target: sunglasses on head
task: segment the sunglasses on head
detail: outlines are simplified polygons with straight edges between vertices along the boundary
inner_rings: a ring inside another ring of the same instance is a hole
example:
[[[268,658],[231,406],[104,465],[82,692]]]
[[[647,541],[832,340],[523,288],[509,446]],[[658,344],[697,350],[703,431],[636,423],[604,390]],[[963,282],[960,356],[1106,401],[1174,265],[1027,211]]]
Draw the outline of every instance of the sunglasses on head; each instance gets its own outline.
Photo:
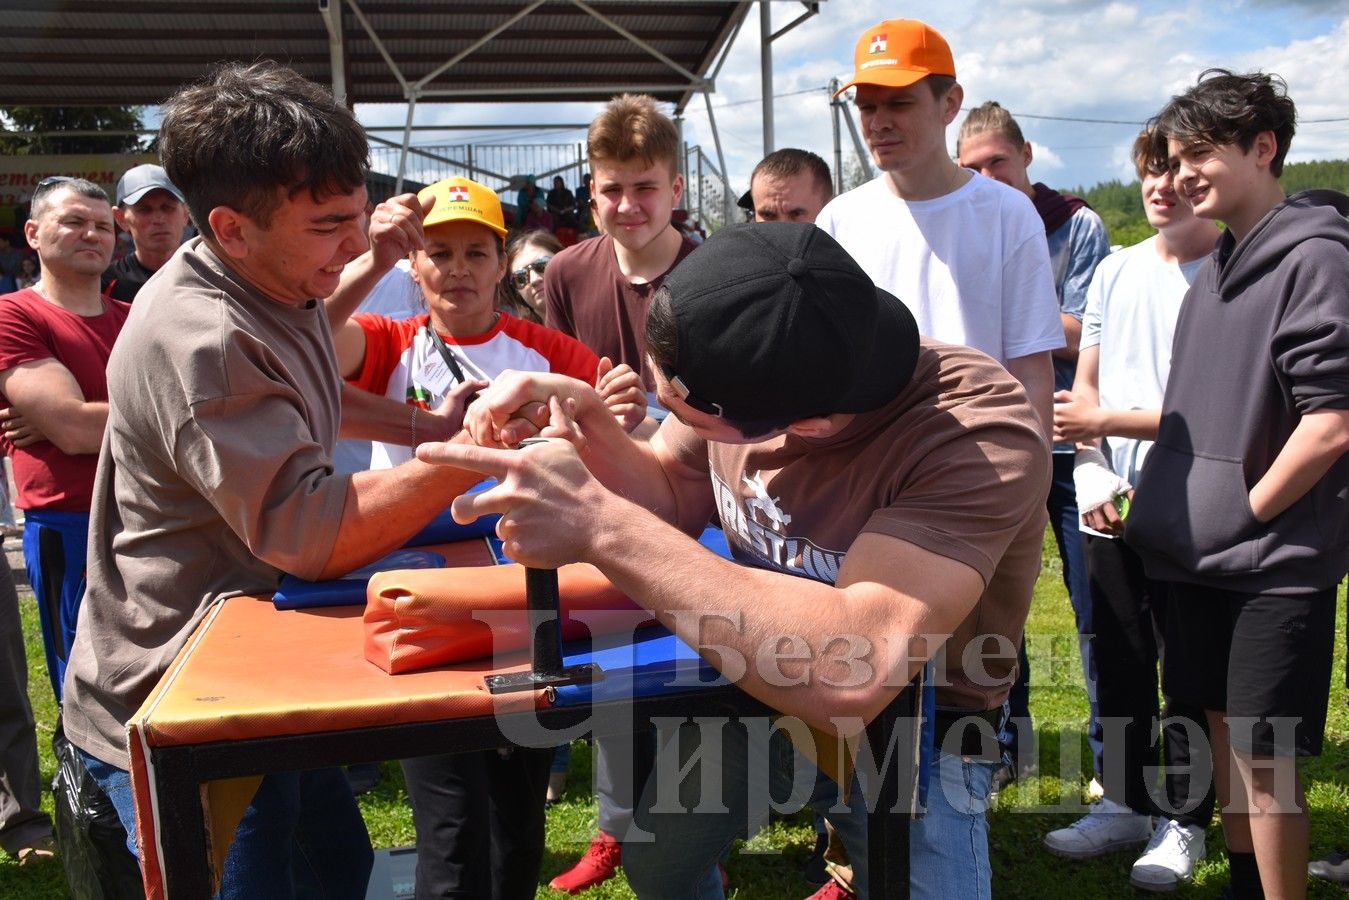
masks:
[[[547,263],[551,260],[552,256],[543,256],[512,272],[512,281],[517,288],[523,288],[529,284],[531,272],[541,275],[544,273]]]

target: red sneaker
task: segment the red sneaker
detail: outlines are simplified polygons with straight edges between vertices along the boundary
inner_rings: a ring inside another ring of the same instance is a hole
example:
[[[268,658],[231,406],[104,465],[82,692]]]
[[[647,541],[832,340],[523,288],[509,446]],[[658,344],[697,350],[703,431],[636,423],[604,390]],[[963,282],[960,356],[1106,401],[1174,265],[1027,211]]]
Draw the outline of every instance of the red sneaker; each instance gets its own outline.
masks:
[[[599,829],[584,855],[569,869],[561,873],[550,881],[548,886],[552,889],[574,894],[612,878],[621,862],[621,844],[612,836]]]
[[[808,897],[807,900],[855,900],[854,895],[843,887],[831,877],[818,891]]]

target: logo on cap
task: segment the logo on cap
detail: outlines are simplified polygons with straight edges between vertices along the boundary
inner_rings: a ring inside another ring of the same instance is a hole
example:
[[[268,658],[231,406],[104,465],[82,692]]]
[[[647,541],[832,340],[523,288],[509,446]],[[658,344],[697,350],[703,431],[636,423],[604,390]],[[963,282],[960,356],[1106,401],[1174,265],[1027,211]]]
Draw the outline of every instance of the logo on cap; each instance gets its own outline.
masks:
[[[887,35],[882,33],[873,36],[869,46],[869,54],[875,54],[884,53],[887,48]]]
[[[468,202],[469,198],[469,191],[466,186],[458,185],[452,185],[447,187],[447,198],[449,202]]]

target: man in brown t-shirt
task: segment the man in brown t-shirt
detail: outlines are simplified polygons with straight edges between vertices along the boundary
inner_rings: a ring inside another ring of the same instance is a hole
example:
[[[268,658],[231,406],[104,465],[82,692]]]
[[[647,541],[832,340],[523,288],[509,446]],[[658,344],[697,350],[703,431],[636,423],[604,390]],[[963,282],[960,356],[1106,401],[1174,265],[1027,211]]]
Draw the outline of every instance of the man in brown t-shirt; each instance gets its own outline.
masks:
[[[597,394],[545,376],[502,378],[470,409],[468,427],[480,444],[512,439],[507,421],[530,403],[550,402],[554,419],[545,436],[584,436],[579,446],[557,439],[523,453],[437,444],[418,451],[422,459],[492,472],[502,485],[454,504],[460,520],[499,510],[507,554],[534,567],[588,561],[755,698],[825,733],[854,734],[881,711],[925,662],[944,648],[944,666],[937,680],[938,744],[927,814],[914,828],[910,866],[915,896],[988,896],[985,808],[994,760],[979,759],[954,722],[971,715],[981,718],[989,744],[1015,670],[1016,652],[1038,570],[1049,470],[1044,434],[1020,384],[980,352],[923,340],[903,303],[875,286],[832,237],[804,223],[755,223],[723,229],[667,279],[648,313],[647,346],[660,397],[672,413],[647,445],[631,440],[602,421]],[[715,896],[716,859],[745,818],[654,813],[656,773],[638,806],[637,823],[655,839],[623,845],[625,871],[640,896],[663,896],[670,885],[701,885]],[[691,540],[716,511],[739,566],[713,556]],[[722,784],[740,788],[767,767],[730,752],[723,757]],[[843,835],[855,863],[865,861],[864,816],[851,815]],[[866,867],[857,864],[854,882],[865,897]]]

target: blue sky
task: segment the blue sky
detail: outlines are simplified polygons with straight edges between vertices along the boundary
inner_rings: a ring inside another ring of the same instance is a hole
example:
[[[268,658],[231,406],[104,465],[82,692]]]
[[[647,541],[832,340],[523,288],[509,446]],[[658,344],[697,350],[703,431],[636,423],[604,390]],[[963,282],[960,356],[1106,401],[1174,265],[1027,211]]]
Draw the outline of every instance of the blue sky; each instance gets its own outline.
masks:
[[[954,0],[900,5],[869,0],[824,0],[820,13],[774,43],[776,146],[804,146],[832,161],[831,125],[825,84],[850,73],[854,41],[863,30],[884,18],[904,15],[922,18],[940,30],[952,45],[968,108],[995,99],[1015,114],[1036,151],[1031,177],[1058,187],[1088,186],[1109,178],[1131,179],[1128,150],[1137,125],[1057,121],[1054,117],[1142,122],[1208,66],[1277,72],[1286,79],[1302,120],[1289,160],[1349,158],[1349,2],[1338,0],[1203,2],[1105,2],[1101,0]],[[752,10],[717,81],[713,107],[735,104],[718,112],[718,125],[732,183],[739,190],[763,152],[761,129],[758,8]],[[477,124],[491,122],[586,122],[599,104],[427,105],[418,108],[417,124]],[[714,157],[704,104],[696,99],[687,112],[684,136]],[[357,114],[366,125],[401,125],[405,112],[401,106],[358,106]],[[800,4],[773,3],[775,29],[800,14]],[[466,138],[459,133],[446,137],[418,133],[416,143],[459,143]],[[582,130],[541,137],[546,141],[584,141]],[[952,149],[959,118],[948,132]]]

